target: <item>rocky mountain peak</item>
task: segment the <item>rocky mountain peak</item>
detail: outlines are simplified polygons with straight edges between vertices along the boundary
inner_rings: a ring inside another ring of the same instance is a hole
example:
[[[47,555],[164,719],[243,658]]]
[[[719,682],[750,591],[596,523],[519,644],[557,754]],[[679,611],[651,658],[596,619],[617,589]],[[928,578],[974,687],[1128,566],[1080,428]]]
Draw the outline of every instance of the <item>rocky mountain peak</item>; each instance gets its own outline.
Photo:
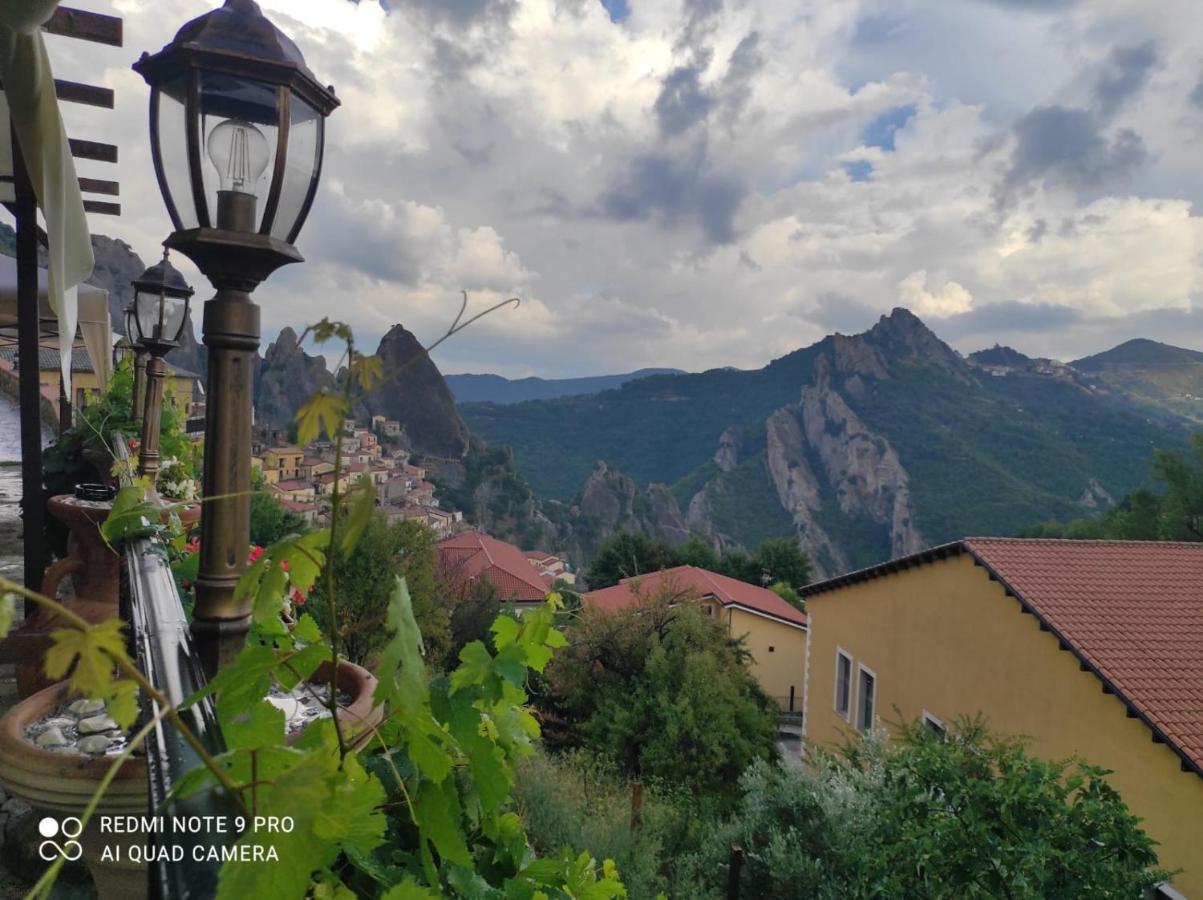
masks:
[[[376,354],[382,365],[384,380],[364,400],[361,411],[368,416],[377,414],[400,421],[413,448],[418,451],[436,456],[459,459],[468,451],[469,432],[456,409],[454,398],[438,369],[416,337],[400,324],[395,324],[381,339]]]
[[[883,316],[863,337],[882,354],[885,359],[913,365],[932,366],[945,370],[962,378],[968,379],[969,366],[960,355],[936,336],[921,320],[906,308],[897,307],[888,316]]]
[[[291,422],[296,412],[314,393],[332,384],[334,380],[327,368],[325,358],[319,355],[310,356],[299,346],[297,333],[287,325],[268,347],[260,367],[256,393],[256,415],[262,423],[282,426]]]
[[[1021,368],[1029,366],[1034,362],[1032,358],[1008,346],[1004,346],[997,343],[991,348],[977,351],[968,355],[968,361],[977,365],[998,367]]]

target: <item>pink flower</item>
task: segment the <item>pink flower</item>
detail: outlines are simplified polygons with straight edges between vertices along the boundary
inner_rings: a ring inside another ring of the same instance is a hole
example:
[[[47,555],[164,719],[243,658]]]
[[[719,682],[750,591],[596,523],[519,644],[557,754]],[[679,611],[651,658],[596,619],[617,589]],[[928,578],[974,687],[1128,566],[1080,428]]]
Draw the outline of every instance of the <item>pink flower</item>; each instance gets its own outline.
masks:
[[[293,604],[297,606],[304,605],[307,598],[297,589],[293,587],[291,594],[291,600]]]
[[[265,551],[263,547],[256,545],[252,545],[248,553],[248,562],[253,563],[259,560],[263,555]]]
[[[200,541],[199,537],[194,537],[184,545],[184,552],[191,554],[195,554],[199,552],[200,546]]]

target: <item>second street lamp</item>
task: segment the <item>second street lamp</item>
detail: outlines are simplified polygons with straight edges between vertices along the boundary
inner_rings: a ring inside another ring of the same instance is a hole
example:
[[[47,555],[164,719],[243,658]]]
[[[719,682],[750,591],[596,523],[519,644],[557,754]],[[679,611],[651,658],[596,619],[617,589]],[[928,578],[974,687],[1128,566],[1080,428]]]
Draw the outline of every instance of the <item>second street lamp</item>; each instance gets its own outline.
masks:
[[[181,275],[171,264],[165,248],[162,260],[134,280],[135,298],[132,305],[134,324],[139,344],[151,355],[147,367],[145,406],[140,446],[140,473],[153,481],[158,469],[158,448],[166,366],[164,356],[178,345],[188,319],[190,298],[193,292]]]
[[[132,394],[132,417],[135,423],[140,425],[143,421],[145,406],[145,383],[146,353],[145,349],[140,343],[137,332],[135,302],[131,301],[124,311],[124,322],[126,338],[132,350],[134,359],[134,376]]]
[[[209,675],[240,651],[250,624],[250,603],[235,599],[235,587],[245,567],[250,534],[251,446],[254,368],[260,337],[259,310],[249,294],[277,268],[303,259],[293,245],[307,216],[317,189],[323,153],[325,119],[339,104],[331,88],[323,86],[306,67],[300,50],[249,0],[226,0],[225,5],[187,23],[159,53],[144,56],[133,66],[151,86],[150,123],[152,155],[160,189],[176,230],[165,243],[192,259],[218,291],[204,306],[203,331],[208,358],[203,494],[210,499],[201,523],[201,544],[193,628],[202,663]]]

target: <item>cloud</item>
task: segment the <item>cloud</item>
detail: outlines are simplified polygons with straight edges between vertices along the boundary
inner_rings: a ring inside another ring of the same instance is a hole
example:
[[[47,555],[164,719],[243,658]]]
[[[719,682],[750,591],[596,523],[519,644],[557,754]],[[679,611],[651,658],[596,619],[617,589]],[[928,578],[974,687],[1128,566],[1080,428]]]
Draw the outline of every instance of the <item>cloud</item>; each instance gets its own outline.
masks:
[[[709,241],[722,244],[733,242],[735,235],[734,218],[746,191],[734,178],[708,169],[704,153],[698,148],[687,157],[674,157],[663,154],[651,154],[631,160],[630,171],[601,196],[601,206],[606,215],[618,221],[645,220],[654,219],[668,228],[684,220],[694,221]]]
[[[654,108],[662,134],[670,137],[681,133],[706,118],[716,101],[701,85],[700,78],[709,61],[705,56],[699,62],[674,69],[665,78]]]
[[[1156,46],[1152,40],[1135,46],[1114,48],[1108,57],[1093,92],[1097,112],[1102,119],[1109,119],[1116,113],[1122,104],[1141,90],[1147,82],[1151,72],[1158,60]]]
[[[366,347],[399,320],[427,341],[441,334],[468,288],[474,310],[517,293],[524,300],[438,348],[442,368],[556,376],[658,365],[755,367],[837,329],[859,331],[906,296],[971,350],[1001,339],[1043,356],[1097,351],[1125,328],[1200,334],[1178,311],[1203,307],[1203,176],[1197,166],[1200,132],[1202,36],[1164,3],[898,2],[891,0],[799,4],[776,0],[608,0],[451,0],[389,0],[388,9],[367,0],[260,0],[265,12],[299,43],[313,72],[336,86],[343,105],[329,119],[322,185],[298,246],[308,262],[283,268],[256,291],[266,338],[333,313],[351,323]],[[125,17],[125,49],[59,41],[51,47],[57,77],[113,87],[119,102],[112,112],[63,107],[72,135],[121,144],[118,166],[81,162],[80,175],[121,181],[123,216],[92,219],[95,230],[125,239],[149,259],[169,228],[148,159],[145,84],[128,68],[131,57],[166,44],[182,22],[211,8],[216,0],[97,0],[95,10]],[[203,291],[203,278],[185,264],[185,275]]]
[[[1125,178],[1149,158],[1142,137],[1130,128],[1122,128],[1113,136],[1106,133],[1099,118],[1091,111],[1061,106],[1047,106],[1034,109],[1014,124],[1015,145],[1011,163],[1002,184],[1003,193],[1008,196],[1036,182],[1080,190],[1110,185]]]
[[[973,306],[973,296],[960,284],[951,280],[946,280],[935,290],[929,290],[927,286],[927,271],[917,270],[907,275],[898,283],[900,304],[921,316],[941,318],[956,314],[963,314]]]

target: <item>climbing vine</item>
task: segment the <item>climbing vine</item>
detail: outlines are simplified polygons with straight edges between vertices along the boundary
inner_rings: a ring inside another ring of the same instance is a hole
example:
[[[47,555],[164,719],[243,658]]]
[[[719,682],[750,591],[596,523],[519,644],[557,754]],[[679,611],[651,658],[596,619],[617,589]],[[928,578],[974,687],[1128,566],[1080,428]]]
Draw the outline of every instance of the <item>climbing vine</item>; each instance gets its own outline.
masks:
[[[380,588],[389,592],[386,643],[379,657],[373,701],[383,711],[379,722],[340,720],[334,678],[322,698],[332,715],[316,721],[289,745],[283,712],[265,699],[273,685],[287,691],[309,683],[320,665],[338,666],[341,641],[333,563],[338,554],[352,554],[375,505],[374,487],[364,478],[343,493],[336,484],[327,528],[284,537],[259,553],[238,584],[237,595],[251,602],[253,623],[243,652],[199,693],[174,709],[127,656],[120,621],[89,624],[55,601],[0,579],[0,637],[12,622],[12,595],[20,594],[58,613],[65,626],[54,633],[45,668],[52,678],[68,677],[73,693],[106,699],[117,722],[128,729],[136,718],[136,692],[143,689],[196,750],[203,763],[173,787],[173,797],[185,797],[217,781],[252,815],[289,817],[295,825],[289,833],[243,833],[240,846],[271,842],[277,861],[252,861],[253,853],[224,862],[219,879],[218,898],[346,898],[360,896],[399,900],[445,897],[602,900],[627,896],[613,863],[565,849],[560,854],[538,859],[510,802],[516,762],[533,751],[541,729],[527,706],[527,680],[543,670],[565,639],[552,623],[561,603],[557,595],[519,618],[500,616],[493,622],[488,639],[467,644],[450,674],[429,678],[422,656],[422,640],[403,578]],[[318,393],[298,412],[298,437],[303,445],[324,431],[336,441],[336,471],[341,461],[341,436],[354,389],[369,389],[384,376],[378,360],[357,354],[349,326],[325,320],[310,330],[317,341],[342,340],[346,375],[338,391]],[[104,533],[114,543],[162,531],[158,508],[147,504],[144,485],[122,489]],[[212,695],[229,750],[211,757],[192,734],[178,712]],[[283,617],[290,597],[307,594],[320,577],[331,614],[326,632],[306,613],[290,627]],[[48,896],[56,867],[35,888],[36,896]],[[146,726],[131,737],[130,750],[151,730]]]

